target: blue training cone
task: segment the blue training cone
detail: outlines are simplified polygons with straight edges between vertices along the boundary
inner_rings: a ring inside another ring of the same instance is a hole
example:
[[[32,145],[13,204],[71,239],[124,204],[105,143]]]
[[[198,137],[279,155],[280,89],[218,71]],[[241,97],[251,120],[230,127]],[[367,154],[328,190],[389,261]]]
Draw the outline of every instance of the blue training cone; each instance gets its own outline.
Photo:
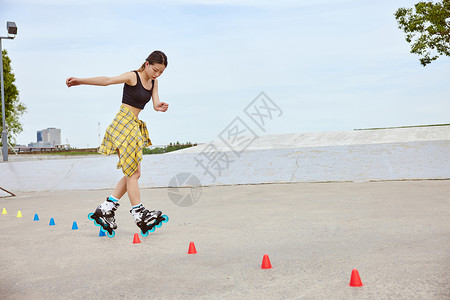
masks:
[[[99,237],[106,236],[105,232],[101,229],[103,228],[100,228]]]
[[[72,230],[77,230],[78,228],[76,221],[73,222]]]
[[[53,218],[51,218],[50,221],[49,226],[51,226],[55,225],[55,222]]]
[[[34,216],[34,221],[39,221],[39,218],[37,212]]]

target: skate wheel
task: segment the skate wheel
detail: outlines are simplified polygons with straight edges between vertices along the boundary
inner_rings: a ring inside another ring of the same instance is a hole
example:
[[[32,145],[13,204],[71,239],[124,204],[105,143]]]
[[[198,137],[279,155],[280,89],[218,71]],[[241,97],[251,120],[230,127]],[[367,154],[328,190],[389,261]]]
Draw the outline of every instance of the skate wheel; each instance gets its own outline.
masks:
[[[94,225],[97,226],[101,226],[95,219],[94,221]]]
[[[107,231],[106,230],[106,235],[110,238],[114,237],[115,235],[115,231],[112,231],[112,233],[110,233]]]
[[[149,231],[148,231],[144,234],[142,230],[141,231],[140,233],[142,237],[147,237],[149,233]]]
[[[165,219],[161,222],[163,223],[167,223],[169,221],[169,217],[166,215],[161,216]]]
[[[156,228],[160,228],[162,225],[161,221],[159,224],[155,225]],[[154,229],[154,228],[153,227],[153,229]]]
[[[88,219],[92,221],[94,221],[93,217],[92,219],[93,213],[89,213],[88,215]]]

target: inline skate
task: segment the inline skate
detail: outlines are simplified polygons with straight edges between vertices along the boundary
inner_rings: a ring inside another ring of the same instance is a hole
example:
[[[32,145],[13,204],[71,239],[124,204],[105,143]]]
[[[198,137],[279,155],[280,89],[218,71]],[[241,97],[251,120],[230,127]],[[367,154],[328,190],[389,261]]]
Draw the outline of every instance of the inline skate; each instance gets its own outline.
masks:
[[[117,229],[117,225],[115,221],[115,212],[120,204],[111,200],[108,197],[105,202],[104,202],[96,208],[95,212],[88,214],[88,219],[95,222],[93,223],[97,226],[100,226],[107,236],[111,238],[115,236],[115,229]]]
[[[163,225],[161,224],[169,221],[169,217],[166,215],[162,215],[162,211],[154,211],[156,210],[151,211],[147,210],[142,204],[137,207],[131,209],[130,212],[133,216],[135,220],[136,224],[141,230],[140,234],[144,237],[148,236],[148,232],[154,232],[156,228],[159,228]]]

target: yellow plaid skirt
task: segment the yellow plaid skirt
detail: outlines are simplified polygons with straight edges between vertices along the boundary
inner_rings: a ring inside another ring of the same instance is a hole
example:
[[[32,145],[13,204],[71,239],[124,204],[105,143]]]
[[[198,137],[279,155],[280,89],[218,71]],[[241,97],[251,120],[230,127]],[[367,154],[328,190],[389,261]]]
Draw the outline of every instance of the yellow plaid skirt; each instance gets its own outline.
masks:
[[[129,108],[123,105],[122,104],[120,110],[113,121],[108,127],[101,145],[98,152],[104,155],[109,155],[114,153],[118,148],[120,156],[117,168],[122,168],[123,173],[129,178],[137,169],[142,159],[142,149],[152,144],[151,143],[148,131],[144,122],[135,117]]]

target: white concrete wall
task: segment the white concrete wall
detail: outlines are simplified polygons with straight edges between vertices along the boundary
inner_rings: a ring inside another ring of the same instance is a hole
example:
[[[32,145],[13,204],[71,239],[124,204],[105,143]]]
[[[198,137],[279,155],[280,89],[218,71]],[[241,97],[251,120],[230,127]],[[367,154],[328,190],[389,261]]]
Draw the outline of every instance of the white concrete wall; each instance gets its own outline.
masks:
[[[223,152],[231,161],[227,168],[223,160],[221,165],[224,169],[219,172],[214,165],[210,165],[210,175],[196,161],[201,159],[206,166],[206,158],[202,153],[202,148],[157,155],[145,155],[142,164],[142,176],[140,180],[140,187],[168,187],[171,179],[179,173],[190,173],[197,177],[202,185],[254,184],[263,183],[353,181],[423,179],[450,179],[450,139],[442,140],[413,141],[359,144],[354,142],[346,145],[338,145],[334,142],[324,146],[324,140],[318,146],[282,148],[276,146],[244,151],[239,158],[230,151]],[[121,170],[115,169],[118,157],[114,155],[109,157],[97,157],[0,163],[0,186],[12,192],[55,190],[75,190],[108,189],[113,188],[122,175]],[[260,137],[259,144],[264,145],[264,137]]]

